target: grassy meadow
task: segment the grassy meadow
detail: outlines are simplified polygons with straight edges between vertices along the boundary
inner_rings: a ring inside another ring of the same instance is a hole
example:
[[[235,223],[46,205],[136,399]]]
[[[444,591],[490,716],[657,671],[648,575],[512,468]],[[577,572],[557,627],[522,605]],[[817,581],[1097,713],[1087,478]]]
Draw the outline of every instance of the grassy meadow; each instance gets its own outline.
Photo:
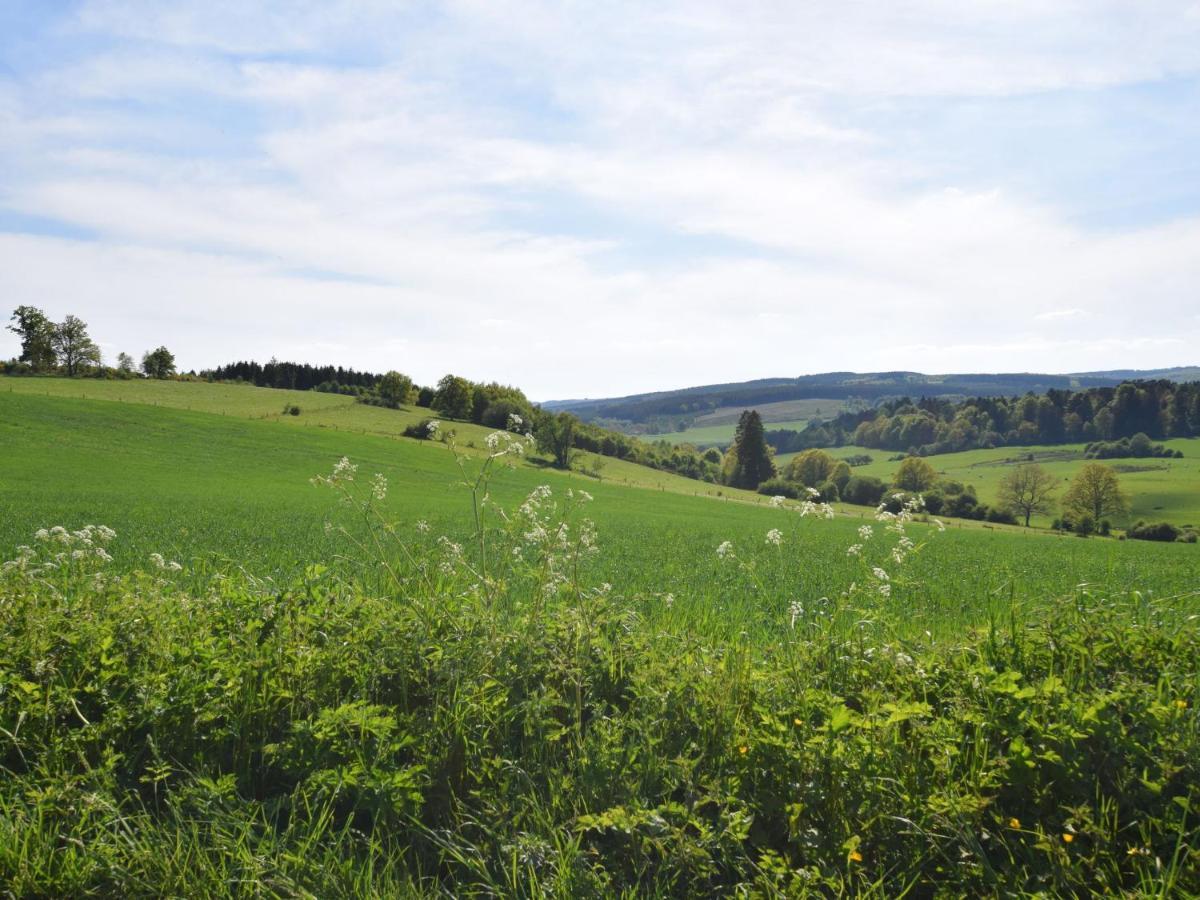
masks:
[[[1167,439],[1165,446],[1183,453],[1183,459],[1112,459],[1099,461],[1116,469],[1122,487],[1129,497],[1131,510],[1128,520],[1166,521],[1178,525],[1200,525],[1200,439]],[[1062,482],[1056,496],[1061,498],[1069,483],[1084,463],[1084,444],[1071,445],[1008,447],[936,455],[927,458],[941,476],[975,485],[980,501],[991,505],[996,501],[1001,480],[1012,467],[1032,460],[1045,468]],[[889,482],[900,463],[889,459],[895,452],[848,446],[829,450],[837,458],[866,453],[874,458],[870,465],[855,468],[855,473],[876,476]],[[1055,515],[1034,517],[1032,524],[1047,527]],[[779,456],[781,464],[795,454]]]
[[[525,455],[490,456],[486,430],[455,423],[460,449],[398,436],[424,410],[384,410],[328,395],[197,384],[8,379],[0,390],[0,648],[0,881],[13,896],[161,895],[308,896],[871,896],[1188,895],[1200,892],[1200,554],[1195,546],[1064,537],[1012,528],[940,528],[917,517],[876,521],[866,509],[808,510],[610,461],[600,478],[556,471]]]

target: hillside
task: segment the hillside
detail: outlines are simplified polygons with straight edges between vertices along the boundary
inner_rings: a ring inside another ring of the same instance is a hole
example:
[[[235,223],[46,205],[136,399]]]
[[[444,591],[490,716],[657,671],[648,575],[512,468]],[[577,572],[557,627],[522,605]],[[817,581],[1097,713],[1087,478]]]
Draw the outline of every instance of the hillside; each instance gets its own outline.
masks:
[[[749,884],[761,896],[893,894],[906,885],[970,896],[1054,883],[1068,892],[1194,889],[1196,828],[1181,806],[1197,776],[1196,685],[1199,556],[1195,547],[1054,536],[1020,529],[956,528],[875,518],[861,507],[827,519],[753,495],[691,496],[695,482],[629,471],[629,484],[556,471],[515,455],[488,462],[479,432],[463,425],[460,448],[395,436],[419,411],[336,404],[302,393],[300,416],[281,415],[282,392],[206,385],[26,381],[0,392],[0,729],[0,878],[17,896],[230,895],[233,882],[292,896],[726,896]],[[947,870],[945,858],[981,861]]]
[[[546,401],[545,408],[570,411],[588,421],[605,421],[637,431],[650,424],[665,433],[678,430],[672,427],[657,428],[673,419],[689,423],[711,413],[791,401],[822,401],[827,408],[826,416],[841,411],[841,404],[851,401],[870,403],[886,398],[904,396],[921,397],[1013,396],[1050,390],[1116,386],[1123,380],[1138,379],[1198,380],[1200,367],[1153,370],[1120,370],[1071,374],[1042,374],[1034,373],[930,375],[905,371],[870,373],[834,372],[787,378],[769,378],[736,383],[716,384],[613,398]],[[784,421],[764,417],[764,421]]]

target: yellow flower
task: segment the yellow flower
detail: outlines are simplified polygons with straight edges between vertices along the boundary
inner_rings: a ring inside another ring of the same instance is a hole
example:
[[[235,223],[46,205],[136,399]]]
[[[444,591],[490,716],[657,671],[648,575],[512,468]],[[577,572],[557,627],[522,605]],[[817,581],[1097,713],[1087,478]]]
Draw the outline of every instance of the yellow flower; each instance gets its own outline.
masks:
[[[863,858],[861,854],[856,849],[849,854],[849,859],[854,862],[862,862]]]
[[[742,745],[738,748],[738,752],[743,755],[747,754],[749,749],[747,745]]]
[[[1011,817],[1008,823],[1009,828],[1014,829],[1021,829],[1021,823],[1019,819],[1015,817]]]
[[[1187,701],[1183,699],[1177,699],[1175,702],[1176,707],[1182,710],[1187,709],[1188,705]]]
[[[1074,841],[1075,837],[1072,833],[1063,833],[1062,838],[1063,842],[1068,844]]]
[[[795,718],[794,721],[794,725],[799,726],[803,724],[801,719],[799,718]]]

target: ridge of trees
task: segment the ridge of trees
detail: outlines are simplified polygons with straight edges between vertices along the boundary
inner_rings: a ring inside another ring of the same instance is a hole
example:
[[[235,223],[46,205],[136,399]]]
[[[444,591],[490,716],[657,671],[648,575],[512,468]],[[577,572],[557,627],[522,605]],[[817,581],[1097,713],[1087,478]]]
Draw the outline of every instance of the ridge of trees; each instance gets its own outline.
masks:
[[[1051,389],[1041,396],[1030,393],[1020,397],[975,397],[958,402],[938,397],[902,398],[885,402],[870,410],[840,414],[829,421],[813,423],[803,430],[768,430],[764,438],[779,453],[850,444],[926,456],[965,450],[1037,444],[1116,442],[1142,434],[1145,440],[1200,436],[1200,382],[1177,383],[1166,380],[1126,381],[1114,387],[1092,387],[1079,390]]]

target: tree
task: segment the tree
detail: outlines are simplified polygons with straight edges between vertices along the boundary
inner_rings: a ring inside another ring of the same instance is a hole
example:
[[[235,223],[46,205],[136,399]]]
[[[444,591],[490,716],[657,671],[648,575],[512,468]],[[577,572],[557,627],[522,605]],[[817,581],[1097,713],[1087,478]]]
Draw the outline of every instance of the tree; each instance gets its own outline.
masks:
[[[1078,520],[1085,515],[1090,516],[1093,522],[1098,522],[1106,517],[1119,518],[1128,511],[1128,501],[1120,486],[1116,474],[1110,467],[1097,463],[1088,463],[1083,466],[1068,489],[1063,499],[1064,510]]]
[[[1004,476],[1000,484],[998,498],[1001,506],[1023,516],[1026,527],[1029,527],[1031,516],[1035,514],[1044,514],[1051,511],[1056,479],[1042,467],[1036,464],[1024,464],[1016,467]]]
[[[937,474],[932,465],[923,458],[910,456],[903,460],[898,468],[893,480],[894,486],[902,490],[917,493],[929,490],[936,483]]]
[[[165,379],[175,374],[176,368],[175,357],[164,345],[143,355],[142,362],[142,370],[149,377],[160,379]]]
[[[68,377],[73,377],[89,366],[99,366],[101,362],[100,349],[88,335],[86,323],[73,315],[67,315],[62,323],[52,326],[52,345]]]
[[[579,423],[578,419],[568,413],[563,412],[556,414],[546,413],[539,416],[535,426],[534,434],[537,446],[540,451],[551,455],[555,466],[561,469],[568,469],[570,465],[576,429]]]
[[[472,413],[474,392],[472,384],[464,378],[448,374],[439,381],[435,394],[432,399],[432,408],[448,418],[463,419],[469,419]]]
[[[416,391],[412,379],[402,373],[392,370],[383,375],[377,386],[377,392],[382,399],[393,405],[410,404],[416,397]]]
[[[806,486],[815,488],[824,482],[831,479],[837,465],[837,461],[825,451],[816,449],[809,449],[792,458],[785,468],[783,476],[789,480],[800,482]]]
[[[732,486],[755,490],[759,484],[775,475],[775,466],[765,439],[761,416],[754,410],[744,410],[737,425],[734,440],[728,452],[726,461],[727,481]]]
[[[6,328],[20,336],[22,347],[20,360],[27,363],[36,371],[43,371],[53,369],[58,361],[54,345],[55,326],[40,309],[30,306],[21,305],[13,312],[11,319],[16,323]]]
[[[132,374],[135,370],[135,366],[134,359],[128,354],[124,352],[119,352],[117,358],[117,370],[122,373],[127,375]]]

